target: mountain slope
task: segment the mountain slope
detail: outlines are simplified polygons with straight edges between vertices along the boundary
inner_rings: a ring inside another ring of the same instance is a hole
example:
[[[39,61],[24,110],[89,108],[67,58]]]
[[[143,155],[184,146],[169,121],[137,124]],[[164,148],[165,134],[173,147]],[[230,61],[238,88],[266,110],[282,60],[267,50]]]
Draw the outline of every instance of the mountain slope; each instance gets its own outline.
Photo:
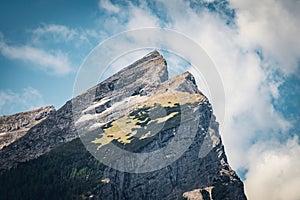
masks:
[[[242,182],[228,164],[221,138],[218,131],[218,126],[208,99],[198,90],[193,75],[188,72],[168,80],[166,61],[158,52],[154,51],[111,77],[68,102],[59,110],[50,114],[44,121],[30,129],[26,135],[0,151],[0,168],[2,173],[0,185],[7,183],[5,187],[0,188],[0,194],[5,199],[16,199],[21,195],[29,199],[34,199],[40,195],[45,199],[83,199],[87,198],[100,199],[212,199],[242,200],[247,198],[244,194]],[[32,146],[23,146],[28,143]]]
[[[0,150],[4,147],[9,145],[24,136],[28,131],[30,129],[34,126],[46,119],[49,114],[55,110],[53,106],[47,106],[34,110],[20,113],[8,116],[0,116]]]
[[[6,170],[16,166],[21,162],[25,162],[36,158],[61,144],[68,142],[78,137],[77,131],[74,122],[77,117],[78,112],[80,116],[83,110],[98,100],[108,97],[113,99],[108,103],[105,106],[121,100],[138,92],[143,87],[152,85],[156,85],[161,82],[167,80],[168,76],[167,68],[165,59],[157,52],[155,51],[139,60],[97,85],[80,95],[69,101],[58,110],[50,113],[46,120],[45,120],[33,127],[21,138],[4,149],[0,149],[0,173]],[[105,109],[102,105],[95,108],[92,112],[104,111],[102,110]],[[77,109],[71,109],[75,107]]]

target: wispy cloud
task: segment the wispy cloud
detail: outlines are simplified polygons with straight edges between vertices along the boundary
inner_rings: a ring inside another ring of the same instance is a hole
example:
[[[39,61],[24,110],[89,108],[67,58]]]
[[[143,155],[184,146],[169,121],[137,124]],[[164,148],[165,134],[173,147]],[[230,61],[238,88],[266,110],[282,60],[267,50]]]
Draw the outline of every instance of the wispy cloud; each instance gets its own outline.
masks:
[[[146,27],[158,27],[159,25],[159,19],[153,14],[152,14],[150,10],[144,5],[143,8],[130,5],[129,8],[132,11],[128,12],[130,13],[130,19],[131,19],[126,25],[126,29],[129,30]]]
[[[109,12],[116,13],[118,13],[120,10],[121,9],[117,6],[113,4],[112,4],[110,0],[100,0],[98,4],[99,8],[103,8]]]
[[[77,30],[73,29],[71,29],[68,27],[63,25],[53,24],[44,24],[39,27],[33,30],[32,32],[34,36],[37,40],[47,34],[51,34],[56,40],[62,40],[69,41],[74,39],[78,34]]]
[[[60,51],[50,52],[28,45],[16,46],[9,45],[2,40],[1,42],[0,40],[0,51],[2,55],[10,59],[15,59],[23,61],[32,63],[36,67],[47,72],[57,75],[62,75],[70,73],[72,69],[71,63],[68,56]]]
[[[41,94],[37,89],[30,87],[26,87],[20,92],[16,92],[9,90],[4,90],[0,91],[0,115],[7,115],[12,114],[23,111],[26,111],[40,107],[45,106],[45,103]]]
[[[101,37],[101,34],[99,33],[94,29],[88,29],[72,28],[64,25],[58,24],[50,24],[44,23],[35,29],[31,30],[28,31],[32,34],[32,42],[35,43],[46,43],[50,41],[52,42],[50,43],[70,44],[70,45],[78,47],[82,45],[90,45]]]

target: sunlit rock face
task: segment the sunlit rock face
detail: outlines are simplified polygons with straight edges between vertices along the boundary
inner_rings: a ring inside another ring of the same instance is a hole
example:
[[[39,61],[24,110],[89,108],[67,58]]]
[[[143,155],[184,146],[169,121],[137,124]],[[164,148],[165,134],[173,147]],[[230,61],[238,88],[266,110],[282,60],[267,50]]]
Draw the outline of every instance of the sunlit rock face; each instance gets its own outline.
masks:
[[[81,127],[75,124],[81,116],[83,111],[94,113],[101,112],[106,109],[111,105],[121,101],[125,98],[136,94],[143,88],[147,86],[155,88],[156,85],[168,79],[168,73],[165,59],[156,51],[154,51],[102,82],[78,96],[69,101],[58,110],[50,113],[47,119],[29,129],[24,136],[10,145],[0,151],[0,173],[6,170],[16,166],[20,163],[34,159],[60,145],[78,138],[78,130]],[[110,101],[102,105],[97,105],[102,99],[110,99]],[[93,120],[86,120],[85,125],[91,124],[95,125]],[[92,105],[96,109],[89,109]],[[105,120],[110,121],[109,117]]]
[[[107,165],[101,165],[101,171],[98,175],[99,181],[88,193],[92,199],[214,199],[245,200],[243,184],[228,164],[221,138],[218,129],[218,124],[213,114],[212,108],[207,98],[198,89],[192,74],[186,72],[168,80],[167,62],[158,52],[154,51],[82,94],[69,101],[60,109],[49,114],[47,118],[27,131],[26,135],[0,151],[0,168],[3,174],[8,169],[18,166],[18,163],[35,159],[58,146],[63,148],[65,144],[79,137],[91,154]]]
[[[4,147],[9,145],[22,137],[27,133],[29,129],[46,119],[51,112],[55,111],[55,110],[53,106],[47,106],[35,110],[29,111],[7,116],[0,116],[0,150]]]

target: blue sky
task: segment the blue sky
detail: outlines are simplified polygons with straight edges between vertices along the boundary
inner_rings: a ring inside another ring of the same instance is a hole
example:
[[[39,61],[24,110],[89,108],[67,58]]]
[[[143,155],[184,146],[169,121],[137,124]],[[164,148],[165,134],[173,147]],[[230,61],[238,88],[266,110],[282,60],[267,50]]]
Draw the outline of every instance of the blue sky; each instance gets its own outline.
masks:
[[[59,63],[56,70],[50,66],[33,61],[24,58],[13,58],[1,55],[0,59],[1,65],[1,91],[8,91],[14,93],[22,93],[24,88],[29,88],[37,90],[41,95],[41,99],[37,101],[38,105],[34,105],[26,102],[24,106],[20,105],[14,105],[1,109],[1,114],[9,114],[29,109],[47,104],[53,104],[57,108],[64,104],[66,100],[70,99],[72,95],[72,88],[76,71],[84,58],[95,45],[99,42],[98,38],[91,38],[89,42],[85,42],[77,45],[76,36],[67,36],[72,34],[71,28],[84,32],[89,28],[99,27],[97,20],[101,13],[98,8],[97,1],[89,4],[85,4],[73,0],[70,7],[70,2],[62,1],[30,1],[26,2],[12,1],[2,1],[0,19],[2,40],[7,45],[18,48],[21,52],[25,47],[33,48],[41,53],[43,52],[48,55],[53,55],[53,59],[60,56],[60,60],[66,59],[66,61],[60,61],[62,65],[67,65],[60,68]],[[36,31],[49,28],[49,24],[53,26],[53,32],[46,33],[41,36]],[[71,32],[64,37],[60,35],[63,31]]]
[[[31,109],[46,105],[54,105],[57,109],[72,97],[73,86],[79,67],[91,50],[103,41],[113,35],[124,31],[148,27],[157,27],[166,28],[180,32],[198,43],[207,53],[214,63],[222,79],[226,98],[225,117],[221,122],[221,132],[230,164],[244,177],[248,199],[272,199],[272,193],[281,199],[288,197],[295,200],[300,198],[300,194],[297,189],[300,183],[300,173],[298,169],[300,162],[300,148],[299,144],[300,82],[299,64],[300,58],[300,41],[298,37],[300,30],[300,2],[292,0],[264,0],[259,2],[250,0],[221,0],[149,1],[123,1],[95,0],[88,1],[40,0],[31,0],[26,2],[2,0],[0,10],[0,115],[6,115]],[[190,70],[187,63],[164,52],[171,69],[175,72]],[[124,63],[137,59],[146,52],[142,51],[130,56]],[[196,76],[200,90],[206,91],[201,78]],[[290,184],[278,184],[285,180]],[[110,74],[116,72],[111,69]]]

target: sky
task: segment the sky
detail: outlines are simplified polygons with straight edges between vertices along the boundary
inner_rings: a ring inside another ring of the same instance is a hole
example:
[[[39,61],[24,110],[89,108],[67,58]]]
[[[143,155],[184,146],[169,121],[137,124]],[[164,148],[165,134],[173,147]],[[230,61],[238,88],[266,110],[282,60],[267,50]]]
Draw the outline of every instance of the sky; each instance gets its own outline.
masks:
[[[143,28],[158,27],[173,30],[189,38],[202,47],[213,62],[222,80],[225,96],[225,115],[223,119],[216,111],[217,119],[220,123],[221,134],[230,165],[243,179],[247,196],[251,200],[279,199],[300,200],[300,145],[299,141],[300,129],[299,121],[300,105],[300,39],[300,0],[263,0],[259,1],[247,0],[185,0],[169,1],[165,0],[149,1],[92,0],[88,1],[44,0],[29,0],[25,2],[13,0],[1,0],[0,13],[0,115],[7,115],[48,105],[54,105],[57,109],[72,97],[74,83],[78,72],[87,55],[99,44],[114,35],[125,31]],[[164,52],[170,69],[174,74],[187,70],[193,71],[188,62]],[[142,50],[128,56],[126,61],[119,62],[118,66],[142,56],[147,50]],[[210,98],[208,89],[201,77],[195,76],[200,89]],[[112,68],[108,75],[113,73],[118,69]]]

